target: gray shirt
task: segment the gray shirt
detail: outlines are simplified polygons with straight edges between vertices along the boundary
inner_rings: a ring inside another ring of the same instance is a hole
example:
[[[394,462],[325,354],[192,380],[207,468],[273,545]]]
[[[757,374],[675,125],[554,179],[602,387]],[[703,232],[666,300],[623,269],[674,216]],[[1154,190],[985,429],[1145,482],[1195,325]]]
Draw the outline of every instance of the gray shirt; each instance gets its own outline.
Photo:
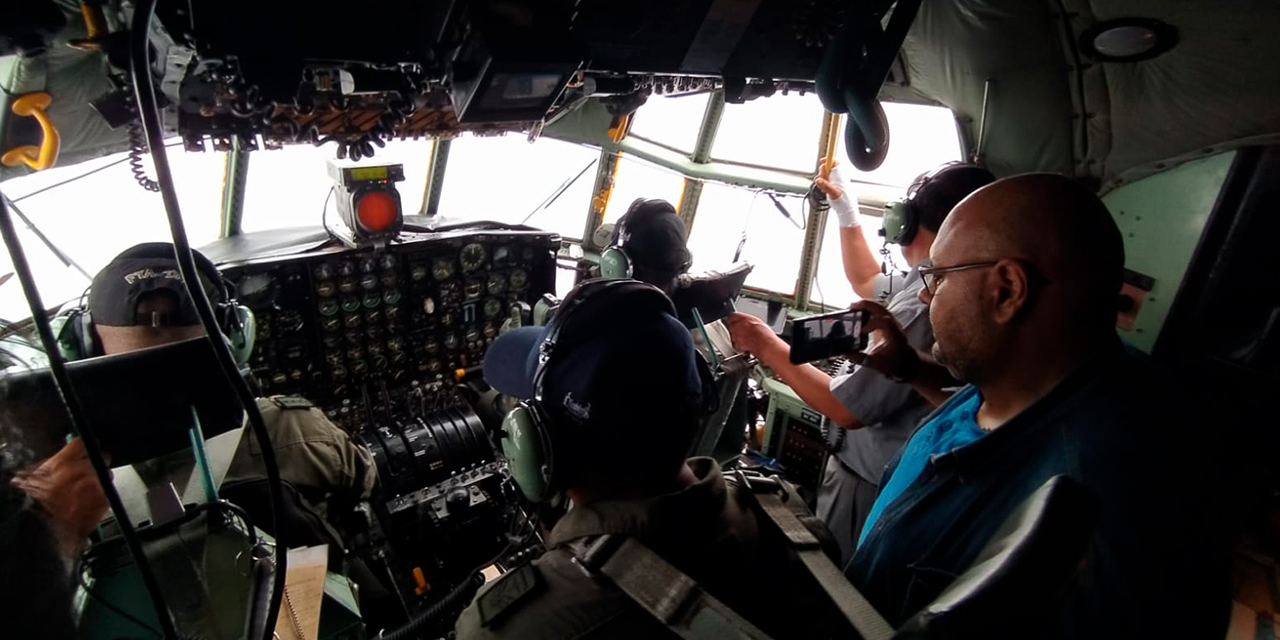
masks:
[[[934,408],[907,384],[895,383],[878,372],[866,367],[857,367],[850,374],[837,376],[832,380],[830,388],[834,396],[863,424],[863,428],[847,431],[842,446],[835,454],[844,465],[864,479],[878,485],[884,468],[925,416]],[[913,268],[905,277],[895,274],[879,277],[875,284],[876,299],[885,304],[904,330],[909,343],[917,349],[930,350],[934,340],[927,306],[917,298],[924,282]]]

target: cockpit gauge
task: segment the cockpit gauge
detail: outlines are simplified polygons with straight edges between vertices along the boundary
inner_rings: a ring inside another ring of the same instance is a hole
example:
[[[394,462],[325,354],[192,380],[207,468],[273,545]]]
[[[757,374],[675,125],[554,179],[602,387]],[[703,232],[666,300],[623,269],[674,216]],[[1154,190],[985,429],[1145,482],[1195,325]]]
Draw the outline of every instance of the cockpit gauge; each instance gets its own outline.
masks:
[[[324,300],[319,305],[318,310],[321,315],[327,317],[337,314],[339,310],[339,304],[333,300]]]
[[[424,351],[429,354],[434,354],[439,352],[440,348],[440,343],[436,339],[432,338],[426,341],[423,345]]]
[[[444,341],[444,347],[448,350],[455,350],[458,348],[459,344],[458,336],[454,333],[446,334]]]
[[[379,356],[385,353],[385,346],[379,342],[370,342],[366,348],[367,352],[372,356]]]
[[[343,317],[343,325],[347,328],[355,328],[361,326],[361,316],[358,314],[351,314]]]
[[[426,369],[432,373],[440,373],[443,369],[443,363],[438,359],[432,359],[427,362]]]
[[[441,324],[445,327],[450,327],[454,325],[456,317],[454,313],[451,313],[447,311],[441,315]]]
[[[272,374],[271,379],[272,384],[277,386],[285,384],[288,380],[288,375],[284,372],[280,371]]]
[[[305,322],[302,314],[294,310],[287,310],[280,313],[277,319],[277,325],[280,331],[284,333],[289,333],[296,332],[302,329]]]
[[[325,361],[331,366],[338,366],[342,365],[344,361],[344,355],[340,352],[328,352],[325,357]]]
[[[467,280],[465,292],[467,300],[478,298],[484,290],[484,283],[478,279]]]
[[[383,310],[383,314],[388,323],[394,323],[397,321],[400,309],[397,305],[388,305]]]
[[[319,297],[326,298],[332,297],[338,290],[337,286],[331,281],[321,281],[316,286],[316,292]]]
[[[332,348],[336,348],[341,345],[342,339],[340,335],[335,332],[340,326],[340,322],[336,319],[326,320],[325,323],[334,322],[332,333],[326,333],[321,340],[325,347]],[[331,330],[326,327],[326,332]]]
[[[274,302],[279,287],[274,277],[270,274],[262,273],[247,276],[241,280],[237,288],[237,298],[244,304],[254,307],[266,306]]]
[[[376,325],[366,325],[365,330],[365,334],[369,340],[376,340],[380,338],[382,334],[382,328]]]
[[[402,295],[398,290],[390,289],[383,292],[382,297],[382,301],[387,304],[390,305],[398,303],[401,299]]]
[[[462,301],[462,294],[460,285],[455,281],[449,281],[441,284],[439,289],[440,293],[440,302],[446,306],[456,305]]]
[[[367,364],[362,360],[355,360],[349,363],[349,367],[352,374],[357,375],[363,375],[367,370]]]
[[[396,258],[394,254],[388,253],[384,253],[379,259],[379,266],[385,270],[392,270],[396,265]]]
[[[397,274],[393,271],[387,271],[382,273],[379,279],[384,288],[391,288],[395,286],[397,282]]]
[[[522,269],[515,269],[510,273],[509,278],[510,288],[513,290],[523,290],[528,284],[528,273]]]
[[[460,253],[459,259],[463,273],[473,272],[483,267],[486,256],[486,251],[483,245],[476,243],[465,245]]]
[[[349,313],[353,313],[360,309],[361,304],[359,299],[354,297],[344,297],[340,302],[342,310]]]
[[[502,313],[502,302],[496,298],[489,298],[485,300],[483,308],[483,314],[486,319],[493,319]]]
[[[337,270],[339,275],[343,277],[354,276],[357,272],[356,263],[349,261],[345,261],[340,263]]]
[[[495,338],[498,332],[497,328],[491,323],[486,323],[483,327],[483,334],[486,339],[491,339]]]
[[[358,344],[362,342],[362,334],[358,330],[352,329],[344,332],[344,338],[348,344]]]
[[[390,360],[392,364],[397,366],[402,365],[407,361],[407,354],[402,351],[391,352]]]
[[[420,282],[426,279],[430,274],[430,269],[424,264],[416,264],[411,267],[410,274],[411,280],[415,282]]]
[[[507,277],[500,273],[493,273],[488,278],[486,282],[486,290],[491,295],[501,295],[506,291],[508,283]]]
[[[351,359],[359,359],[363,357],[364,353],[363,348],[359,345],[354,345],[349,347],[346,352],[346,356]]]
[[[366,293],[363,299],[363,306],[369,309],[377,308],[380,304],[382,300],[382,296],[375,292]]]
[[[379,283],[379,279],[377,275],[370,273],[362,276],[359,281],[359,285],[361,289],[368,291],[375,289]]]
[[[341,328],[342,322],[340,319],[335,317],[336,318],[327,318],[322,321],[322,329],[327,332],[335,332]]]
[[[372,324],[377,323],[381,320],[382,314],[381,310],[377,309],[373,309],[365,312],[365,322]]]
[[[493,262],[495,266],[498,266],[506,263],[510,258],[510,250],[508,246],[503,245],[496,248],[493,253]]]
[[[340,364],[334,366],[330,368],[330,374],[333,379],[337,380],[345,378],[348,372],[347,368]]]
[[[335,271],[332,265],[328,263],[322,263],[313,269],[313,274],[316,280],[331,280],[335,275]]]
[[[438,281],[443,281],[452,277],[455,271],[453,261],[448,259],[438,259],[433,260],[432,267],[432,277]]]
[[[377,355],[372,358],[372,363],[374,371],[381,371],[385,370],[388,366],[388,360],[385,356]]]
[[[476,328],[472,328],[466,331],[464,338],[466,342],[471,343],[477,342],[481,336],[480,330]]]
[[[402,339],[398,337],[390,337],[387,342],[387,349],[393,352],[399,352],[403,350],[404,344]]]
[[[358,285],[356,279],[352,278],[344,278],[338,282],[338,290],[344,294],[350,294],[356,292],[358,289]]]
[[[361,261],[359,267],[361,273],[373,273],[378,267],[377,261],[372,258],[366,258]]]

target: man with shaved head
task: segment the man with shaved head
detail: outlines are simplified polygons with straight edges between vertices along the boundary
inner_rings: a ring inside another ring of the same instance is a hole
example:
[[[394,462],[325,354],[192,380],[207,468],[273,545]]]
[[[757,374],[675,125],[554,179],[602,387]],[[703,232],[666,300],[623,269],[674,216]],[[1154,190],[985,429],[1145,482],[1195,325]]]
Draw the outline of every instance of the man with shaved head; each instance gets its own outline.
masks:
[[[932,356],[956,378],[969,384],[925,420],[888,469],[846,574],[890,622],[898,625],[930,602],[972,563],[1009,515],[1052,476],[1067,475],[1084,486],[1098,502],[1099,516],[1079,571],[1059,594],[1025,593],[1026,602],[1009,603],[1010,616],[1036,626],[1020,630],[1019,637],[1107,638],[1222,637],[1228,609],[1226,574],[1206,477],[1215,476],[1205,454],[1194,455],[1189,447],[1204,442],[1187,402],[1172,395],[1170,385],[1146,360],[1125,350],[1114,329],[1125,256],[1120,232],[1102,202],[1081,184],[1060,175],[1030,174],[1000,180],[963,200],[942,225],[931,251],[932,266],[920,268],[936,341]],[[870,324],[877,340],[865,363],[899,379],[928,375],[933,365],[910,348],[888,314],[874,312]]]

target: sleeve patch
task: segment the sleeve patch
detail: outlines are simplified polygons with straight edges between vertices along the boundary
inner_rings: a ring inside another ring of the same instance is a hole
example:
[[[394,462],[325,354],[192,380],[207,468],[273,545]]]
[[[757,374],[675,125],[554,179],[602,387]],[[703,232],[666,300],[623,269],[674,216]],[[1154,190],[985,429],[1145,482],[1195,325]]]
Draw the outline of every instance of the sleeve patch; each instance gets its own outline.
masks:
[[[304,410],[313,408],[315,405],[305,398],[298,396],[274,396],[269,400],[282,410]]]

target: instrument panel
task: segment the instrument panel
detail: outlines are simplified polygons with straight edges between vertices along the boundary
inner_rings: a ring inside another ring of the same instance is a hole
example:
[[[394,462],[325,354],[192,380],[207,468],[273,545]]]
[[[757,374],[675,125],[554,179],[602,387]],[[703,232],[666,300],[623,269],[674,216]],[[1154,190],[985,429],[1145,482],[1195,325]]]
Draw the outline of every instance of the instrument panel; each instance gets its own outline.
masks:
[[[367,406],[369,397],[397,395],[415,382],[419,385],[448,384],[454,371],[480,366],[486,350],[522,301],[530,304],[553,289],[558,235],[532,231],[483,231],[412,235],[383,249],[329,250],[226,267],[223,274],[234,284],[239,301],[254,311],[258,335],[250,366],[265,394],[300,394],[312,400],[336,418],[341,406],[363,402]]]

